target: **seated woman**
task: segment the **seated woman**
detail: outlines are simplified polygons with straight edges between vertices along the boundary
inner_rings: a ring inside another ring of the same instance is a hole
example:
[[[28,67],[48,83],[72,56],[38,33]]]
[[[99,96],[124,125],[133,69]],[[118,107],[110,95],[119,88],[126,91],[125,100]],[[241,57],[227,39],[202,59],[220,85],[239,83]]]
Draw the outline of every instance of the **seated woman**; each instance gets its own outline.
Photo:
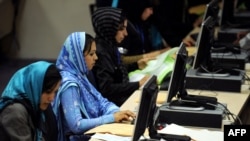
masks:
[[[152,35],[151,29],[153,25],[150,19],[154,12],[154,5],[155,7],[154,1],[150,0],[141,0],[137,1],[131,0],[120,0],[118,4],[118,7],[122,9],[125,12],[128,19],[128,25],[127,27],[128,35],[120,45],[120,46],[124,48],[125,52],[122,53],[122,58],[124,63],[127,64],[133,63],[138,61],[141,60],[153,59],[160,54],[170,49],[165,43],[161,37],[162,36],[159,37],[157,45],[154,45],[154,43],[152,39],[154,35]]]
[[[58,132],[56,119],[51,107],[50,103],[54,100],[54,97],[60,85],[61,76],[58,70],[55,65],[44,61],[40,61],[31,64],[17,71],[12,77],[3,92],[1,97],[0,104],[0,133],[1,141],[56,141]]]
[[[135,114],[132,112],[127,110],[125,111],[120,111],[119,107],[102,96],[89,81],[87,78],[87,75],[95,64],[95,63],[98,58],[96,54],[96,45],[94,40],[92,36],[83,32],[74,32],[68,36],[65,42],[57,59],[57,63],[56,64],[59,69],[63,79],[56,98],[53,104],[53,108],[57,116],[59,128],[60,129],[58,141],[68,141],[87,140],[90,138],[84,135],[84,132],[99,125],[116,122],[120,122],[124,120],[129,120],[131,117],[135,119]]]
[[[99,58],[92,70],[94,75],[96,79],[97,88],[101,93],[104,97],[113,102],[117,105],[120,106],[132,95],[134,91],[139,89],[140,85],[141,86],[148,80],[149,76],[146,76],[139,81],[133,82],[129,82],[128,71],[133,70],[140,68],[145,63],[135,63],[132,67],[128,67],[122,62],[121,55],[118,50],[117,45],[121,43],[128,34],[127,31],[127,19],[122,10],[117,8],[107,7],[102,7],[104,8],[99,8],[93,13],[92,18],[92,22],[94,30],[96,34],[95,38],[97,51],[96,52]]]

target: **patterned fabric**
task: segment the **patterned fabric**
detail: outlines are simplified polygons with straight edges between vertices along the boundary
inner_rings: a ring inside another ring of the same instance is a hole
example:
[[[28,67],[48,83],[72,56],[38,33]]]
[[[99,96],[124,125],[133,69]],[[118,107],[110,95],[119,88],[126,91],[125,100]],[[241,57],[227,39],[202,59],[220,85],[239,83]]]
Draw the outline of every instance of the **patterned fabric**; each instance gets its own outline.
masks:
[[[36,112],[40,111],[39,109],[40,98],[42,93],[43,81],[47,68],[52,64],[47,62],[41,61],[38,62],[34,63],[27,66],[21,69],[14,74],[7,85],[2,94],[0,104],[0,109],[2,109],[3,108],[14,100],[21,100],[24,98],[28,99],[30,102],[34,111]],[[36,141],[41,141],[42,139],[42,131],[38,129],[37,128]],[[43,120],[44,118],[44,113],[41,113],[41,116]]]
[[[56,64],[59,69],[61,74],[63,78],[58,92],[56,98],[53,103],[53,109],[57,117],[59,124],[60,133],[58,139],[60,141],[64,141],[69,140],[64,136],[67,134],[73,135],[66,137],[71,140],[75,140],[82,137],[75,137],[78,135],[82,135],[85,131],[94,127],[102,124],[114,122],[113,113],[119,111],[119,107],[118,107],[113,103],[102,97],[102,96],[88,80],[86,75],[89,71],[86,65],[83,53],[85,42],[85,32],[74,32],[68,36],[62,48],[57,60]]]
[[[96,42],[97,54],[99,59],[97,60],[95,65],[92,70],[95,76],[96,80],[97,87],[103,96],[116,104],[116,105],[121,106],[133,92],[139,88],[139,82],[129,82],[128,75],[128,67],[122,63],[120,54],[117,47],[118,43],[115,39],[116,34],[119,28],[119,23],[122,24],[126,19],[126,17],[120,9],[109,7],[104,7],[96,10],[92,17],[93,27],[96,33],[96,39],[95,37]],[[118,16],[119,18],[121,20],[118,20]]]
[[[116,44],[115,38],[116,32],[117,34],[118,27],[121,22],[122,19],[120,18],[124,15],[122,15],[122,10],[120,9],[108,7],[103,7],[99,8],[93,13],[92,18],[92,22],[96,35],[100,37],[105,39],[105,41],[110,43],[112,44]]]

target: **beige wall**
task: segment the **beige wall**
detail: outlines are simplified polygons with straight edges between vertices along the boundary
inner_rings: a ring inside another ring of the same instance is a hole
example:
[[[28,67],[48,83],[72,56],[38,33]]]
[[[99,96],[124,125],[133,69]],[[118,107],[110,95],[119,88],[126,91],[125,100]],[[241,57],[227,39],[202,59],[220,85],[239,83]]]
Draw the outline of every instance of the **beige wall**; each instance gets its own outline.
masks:
[[[25,0],[23,7],[23,9],[20,13],[19,17],[18,30],[18,39],[20,43],[20,50],[18,54],[18,58],[27,59],[56,59],[63,43],[68,34],[75,31],[85,31],[94,36],[94,33],[92,28],[90,15],[89,10],[89,4],[94,2],[96,0]]]
[[[14,11],[14,9],[10,0],[0,0],[0,40],[3,37],[7,34],[11,32],[13,19]]]

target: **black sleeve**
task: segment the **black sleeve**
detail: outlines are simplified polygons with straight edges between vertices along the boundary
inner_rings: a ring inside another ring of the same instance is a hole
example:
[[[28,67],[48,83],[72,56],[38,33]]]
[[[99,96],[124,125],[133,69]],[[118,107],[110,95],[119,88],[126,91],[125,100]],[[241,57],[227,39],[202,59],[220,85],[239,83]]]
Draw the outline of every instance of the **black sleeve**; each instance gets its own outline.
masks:
[[[128,72],[135,71],[133,70],[139,69],[138,66],[137,62],[134,63],[126,65],[126,67],[128,70]]]
[[[102,51],[101,53],[99,52],[98,56],[98,60],[92,71],[94,73],[96,80],[97,87],[101,94],[105,97],[119,106],[121,106],[127,99],[135,90],[139,89],[139,82],[129,82],[128,78],[128,74],[126,69],[118,67],[112,58],[107,53],[103,53],[106,51]]]

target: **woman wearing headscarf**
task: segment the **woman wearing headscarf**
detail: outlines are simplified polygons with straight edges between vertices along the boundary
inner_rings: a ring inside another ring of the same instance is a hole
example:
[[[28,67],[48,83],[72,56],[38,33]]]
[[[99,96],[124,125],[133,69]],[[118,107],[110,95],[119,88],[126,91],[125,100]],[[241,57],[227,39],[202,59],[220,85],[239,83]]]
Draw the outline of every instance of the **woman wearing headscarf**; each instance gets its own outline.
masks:
[[[52,108],[50,104],[54,99],[54,97],[60,85],[61,76],[58,70],[55,65],[44,61],[38,61],[20,69],[13,75],[3,92],[0,101],[0,133],[1,141],[53,141],[57,140],[57,132],[58,134],[57,123]]]
[[[57,116],[58,123],[60,131],[58,141],[68,141],[87,140],[90,138],[84,135],[84,132],[90,129],[103,124],[115,122],[120,122],[124,120],[129,120],[130,117],[134,118],[135,114],[130,111],[120,111],[119,107],[102,96],[88,80],[87,75],[95,64],[95,63],[98,58],[96,54],[96,45],[93,37],[88,34],[84,32],[74,32],[69,35],[65,41],[56,62],[57,66],[60,70],[60,72],[63,78],[56,98],[53,104],[53,108]]]
[[[139,60],[143,58],[154,58],[158,55],[168,50],[168,49],[163,40],[160,34],[154,34],[156,30],[152,30],[157,28],[152,24],[152,23],[150,19],[154,12],[155,1],[153,0],[119,0],[119,2],[118,7],[122,9],[123,9],[126,14],[129,21],[128,24],[128,28],[127,28],[129,36],[124,41],[121,45],[122,46],[128,51],[122,55],[123,59],[125,63],[134,62]],[[158,39],[154,41],[153,40],[153,39]]]
[[[122,42],[127,35],[127,20],[124,14],[121,9],[109,7],[101,7],[94,12],[92,16],[92,22],[94,30],[96,34],[96,44],[97,50],[98,60],[93,68],[93,73],[96,79],[97,88],[98,88],[102,95],[120,107],[133,93],[136,90],[145,83],[149,76],[144,77],[140,81],[136,82],[129,82],[128,73],[130,69],[124,65],[121,60],[121,56],[117,48],[118,44]],[[138,68],[138,63],[133,66]]]

